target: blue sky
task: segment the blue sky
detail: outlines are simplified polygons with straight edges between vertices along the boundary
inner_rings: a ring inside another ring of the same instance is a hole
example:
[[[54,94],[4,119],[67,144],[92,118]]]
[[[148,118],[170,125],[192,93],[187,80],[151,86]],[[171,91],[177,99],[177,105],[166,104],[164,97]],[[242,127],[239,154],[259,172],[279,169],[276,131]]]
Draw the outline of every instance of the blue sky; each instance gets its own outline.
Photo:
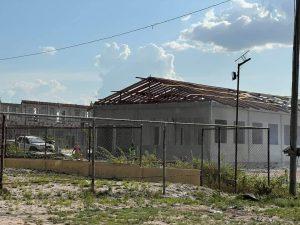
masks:
[[[15,102],[25,99],[85,104],[107,95],[113,90],[118,90],[136,81],[135,76],[157,76],[217,86],[235,88],[235,83],[231,81],[231,72],[237,68],[233,60],[248,48],[253,60],[243,67],[241,77],[241,89],[252,91],[283,95],[290,95],[291,77],[291,57],[293,0],[233,0],[232,2],[198,14],[144,31],[78,48],[31,57],[0,62],[0,76],[1,80],[0,95],[2,101]],[[2,0],[0,10],[0,24],[1,28],[0,43],[0,58],[61,47],[66,45],[98,38],[149,24],[208,6],[221,1],[177,0],[156,0],[148,1],[134,0],[126,1],[116,0],[62,1],[56,0],[48,1],[30,0],[32,1]]]

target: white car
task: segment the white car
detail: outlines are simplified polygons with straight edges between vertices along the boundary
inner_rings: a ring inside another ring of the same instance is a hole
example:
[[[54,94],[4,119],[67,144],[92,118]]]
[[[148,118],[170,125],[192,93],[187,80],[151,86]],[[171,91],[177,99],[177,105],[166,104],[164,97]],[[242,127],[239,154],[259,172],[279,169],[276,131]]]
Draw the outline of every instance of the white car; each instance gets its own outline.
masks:
[[[45,142],[42,138],[34,136],[19,136],[16,141],[16,143],[20,149],[23,149],[31,151],[45,151],[45,146],[47,151],[54,151],[55,149],[54,145],[49,143],[45,143]]]

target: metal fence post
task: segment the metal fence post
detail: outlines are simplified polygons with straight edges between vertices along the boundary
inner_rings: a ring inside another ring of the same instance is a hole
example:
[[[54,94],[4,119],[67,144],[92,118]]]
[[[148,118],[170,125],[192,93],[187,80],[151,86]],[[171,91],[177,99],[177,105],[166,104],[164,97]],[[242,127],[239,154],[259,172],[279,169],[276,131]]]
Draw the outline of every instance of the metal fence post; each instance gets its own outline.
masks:
[[[8,132],[7,125],[5,125],[5,140],[4,153],[4,157],[7,157],[7,148],[6,141],[8,136]]]
[[[112,128],[112,150],[111,154],[112,153],[114,157],[117,157],[117,150],[118,152],[117,143],[117,129],[116,125],[113,125]],[[128,157],[127,159],[127,164],[128,162]]]
[[[221,161],[220,163],[221,157],[220,153],[221,143],[221,129],[222,128],[218,127],[218,160],[217,158],[218,162],[218,189],[221,190]]]
[[[88,132],[88,160],[90,163],[91,157],[91,143],[92,139],[91,141],[92,137],[92,132],[91,131],[92,127],[90,126],[89,125]]]
[[[94,192],[95,192],[95,153],[97,145],[96,129],[95,124],[95,119],[93,119],[93,143],[92,160],[91,177],[91,191]]]
[[[204,165],[204,130],[202,127],[201,132],[201,157],[200,172],[200,186],[203,186],[203,177],[204,173],[203,169]]]
[[[167,194],[166,193],[166,126],[164,123],[163,130],[163,195]]]
[[[44,159],[46,159],[47,155],[47,145],[46,147],[47,141],[47,137],[48,135],[47,128],[45,128],[45,142],[44,149],[45,147],[44,152]]]
[[[141,124],[140,131],[140,141],[139,156],[139,164],[141,168],[142,166],[142,158],[143,150],[142,152],[143,137],[143,124]]]
[[[238,127],[238,123],[236,120],[235,129],[235,153],[234,170],[234,193],[237,193],[237,184],[238,162],[238,129],[237,125]]]
[[[268,181],[268,186],[270,186],[270,130],[268,127],[267,132],[267,140],[268,138],[267,143],[268,146],[267,147],[267,165]]]
[[[4,162],[4,150],[6,143],[5,131],[6,123],[6,117],[4,114],[2,117],[2,132],[1,149],[1,157],[0,174],[0,190],[3,190],[3,178]]]
[[[27,136],[27,117],[25,117],[25,126],[23,130],[22,128],[22,134],[24,131],[23,142],[23,150],[25,154],[26,150],[25,146],[26,148],[25,143],[25,136]]]

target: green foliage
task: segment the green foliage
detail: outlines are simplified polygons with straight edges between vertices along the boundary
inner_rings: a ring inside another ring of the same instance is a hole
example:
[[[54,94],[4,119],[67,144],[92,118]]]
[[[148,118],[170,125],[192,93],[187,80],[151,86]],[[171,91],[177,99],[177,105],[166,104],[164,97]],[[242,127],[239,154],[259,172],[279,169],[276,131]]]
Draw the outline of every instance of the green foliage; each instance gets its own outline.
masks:
[[[19,157],[17,156],[22,157],[24,156],[24,150],[22,150],[15,144],[8,144],[7,147],[7,156],[12,157],[12,156]]]
[[[112,160],[114,157],[111,152],[106,149],[102,147],[100,147],[100,149],[99,147],[95,153],[95,158],[97,159],[108,160]]]
[[[131,145],[128,150],[128,157],[130,161],[131,159],[131,161],[136,159],[136,150],[134,146],[132,145]]]
[[[268,185],[268,180],[267,176],[261,175],[257,175],[247,174],[244,172],[240,172],[238,175],[238,190],[241,192],[250,192],[259,195],[267,195],[275,197],[286,196],[288,195],[287,189],[288,190],[286,182],[286,175],[279,176],[270,178],[270,185]]]
[[[43,139],[44,140],[48,143],[48,142],[52,142],[56,140],[55,139],[53,136],[47,135],[46,137],[44,134]]]
[[[80,197],[83,199],[84,207],[87,208],[91,208],[93,205],[95,201],[95,196],[89,191],[84,191],[82,192]]]
[[[72,159],[78,160],[83,158],[82,154],[79,152],[74,151],[76,152],[72,153],[72,157],[71,155]]]
[[[157,167],[161,166],[162,162],[161,160],[157,158],[155,154],[150,154],[147,150],[144,155],[142,157],[142,166],[145,167]]]

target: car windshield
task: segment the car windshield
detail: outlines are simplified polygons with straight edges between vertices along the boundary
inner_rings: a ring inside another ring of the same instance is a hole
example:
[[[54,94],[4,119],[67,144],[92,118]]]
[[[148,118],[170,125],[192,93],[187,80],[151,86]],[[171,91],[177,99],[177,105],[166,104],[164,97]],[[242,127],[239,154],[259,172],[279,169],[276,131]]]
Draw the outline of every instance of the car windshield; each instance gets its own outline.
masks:
[[[32,137],[28,138],[30,143],[44,143],[44,140],[38,137]]]

